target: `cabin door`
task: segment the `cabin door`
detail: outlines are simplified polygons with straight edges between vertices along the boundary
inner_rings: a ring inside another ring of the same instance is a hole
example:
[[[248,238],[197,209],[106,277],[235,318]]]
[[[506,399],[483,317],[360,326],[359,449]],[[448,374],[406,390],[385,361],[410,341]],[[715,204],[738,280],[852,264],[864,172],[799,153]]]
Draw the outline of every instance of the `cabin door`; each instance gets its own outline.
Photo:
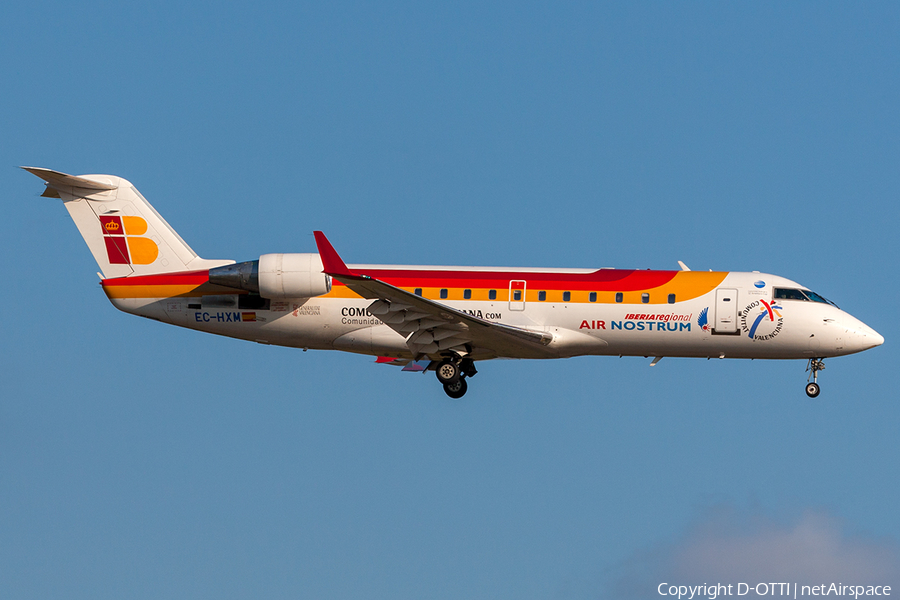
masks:
[[[509,292],[509,306],[510,310],[521,311],[525,309],[525,302],[526,282],[521,280],[510,281]]]
[[[716,308],[714,332],[722,334],[737,333],[738,315],[737,289],[717,289],[716,294]]]

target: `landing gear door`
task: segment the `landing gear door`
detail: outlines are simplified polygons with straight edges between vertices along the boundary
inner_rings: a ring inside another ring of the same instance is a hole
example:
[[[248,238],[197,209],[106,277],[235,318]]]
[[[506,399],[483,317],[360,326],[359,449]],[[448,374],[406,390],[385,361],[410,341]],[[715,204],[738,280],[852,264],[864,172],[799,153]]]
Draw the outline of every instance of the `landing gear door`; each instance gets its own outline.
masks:
[[[526,282],[521,280],[511,280],[509,288],[509,306],[510,310],[521,311],[525,309],[525,302]]]
[[[725,334],[730,334],[737,333],[738,313],[737,290],[733,289],[717,289],[716,294],[716,307],[714,327],[714,333]]]

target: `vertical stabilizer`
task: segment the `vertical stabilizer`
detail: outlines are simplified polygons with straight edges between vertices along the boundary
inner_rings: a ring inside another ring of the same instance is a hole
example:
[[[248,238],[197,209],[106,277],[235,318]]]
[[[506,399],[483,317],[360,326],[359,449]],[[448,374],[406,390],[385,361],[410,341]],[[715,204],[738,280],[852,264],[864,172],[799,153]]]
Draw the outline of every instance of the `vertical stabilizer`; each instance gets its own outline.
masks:
[[[230,260],[204,260],[196,254],[128,180],[110,175],[91,175],[73,176],[43,168],[21,167],[46,181],[47,188],[41,196],[61,198],[98,264],[104,278],[111,278],[181,271],[202,270],[235,262]]]

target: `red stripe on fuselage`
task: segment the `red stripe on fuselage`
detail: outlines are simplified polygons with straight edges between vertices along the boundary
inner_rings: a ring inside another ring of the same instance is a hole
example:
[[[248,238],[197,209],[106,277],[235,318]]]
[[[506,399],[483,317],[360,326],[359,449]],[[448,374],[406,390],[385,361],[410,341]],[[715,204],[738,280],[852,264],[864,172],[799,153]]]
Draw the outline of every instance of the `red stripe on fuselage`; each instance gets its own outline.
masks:
[[[649,289],[661,286],[671,281],[679,271],[668,271],[603,269],[586,273],[472,271],[414,270],[357,269],[356,272],[372,277],[401,288],[418,287],[475,288],[489,288],[506,289],[512,280],[523,280],[529,282],[531,288],[539,283],[543,287],[554,289],[601,291],[620,291],[625,292]]]
[[[106,279],[102,280],[102,285],[121,286],[172,285],[199,285],[208,282],[208,270],[194,271],[170,273]]]

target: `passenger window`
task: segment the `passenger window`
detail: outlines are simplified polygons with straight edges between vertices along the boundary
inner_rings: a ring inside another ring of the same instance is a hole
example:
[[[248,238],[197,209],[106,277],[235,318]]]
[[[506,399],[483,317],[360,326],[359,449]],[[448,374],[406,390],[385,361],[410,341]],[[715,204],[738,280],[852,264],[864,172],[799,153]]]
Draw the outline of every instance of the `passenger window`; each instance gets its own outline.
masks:
[[[567,291],[566,290],[563,294],[563,302],[570,302],[571,300],[571,292]]]
[[[522,301],[522,290],[514,290],[513,293],[513,301]]]
[[[623,301],[623,293],[619,292],[617,294],[616,292],[615,299],[616,303],[622,303]]]
[[[448,297],[448,289],[444,288],[440,290],[440,298],[443,299],[447,299]]]
[[[416,295],[421,297],[423,294],[422,288],[415,288],[414,292],[415,294]]]
[[[489,293],[489,299],[492,300],[496,300],[497,296],[497,291],[495,290],[490,290]]]
[[[597,300],[597,293],[595,292],[591,292],[589,295],[589,301],[592,302],[596,302]]]
[[[674,304],[676,301],[676,295],[674,294],[668,294],[668,303],[670,304]]]
[[[538,300],[541,301],[546,301],[546,291],[540,291],[538,295]]]
[[[465,289],[464,292],[464,299],[471,299],[472,293],[471,289]]]
[[[641,299],[642,303],[649,303],[649,293],[642,293],[641,295]]]

